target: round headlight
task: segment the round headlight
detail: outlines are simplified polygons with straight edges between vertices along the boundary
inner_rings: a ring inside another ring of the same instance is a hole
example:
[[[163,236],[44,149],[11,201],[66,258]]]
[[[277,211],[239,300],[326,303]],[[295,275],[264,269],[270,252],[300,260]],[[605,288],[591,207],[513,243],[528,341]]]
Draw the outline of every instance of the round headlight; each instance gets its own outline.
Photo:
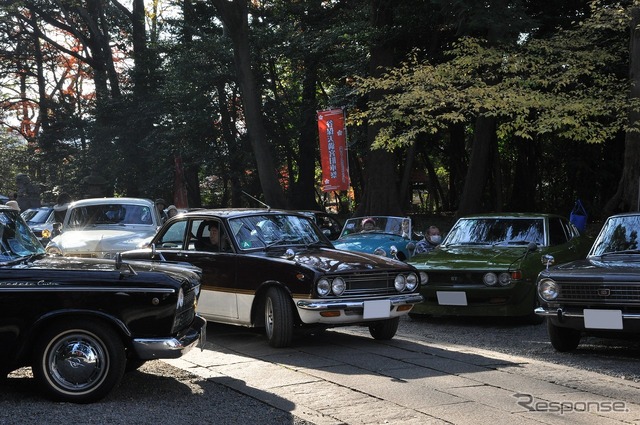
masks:
[[[498,282],[500,286],[506,286],[510,284],[511,282],[511,277],[509,273],[503,272],[498,277]]]
[[[418,278],[416,274],[412,273],[410,273],[406,278],[406,290],[409,291],[414,291],[418,284]]]
[[[386,252],[383,248],[379,247],[375,249],[373,253],[376,255],[382,256],[386,256]]]
[[[47,239],[51,237],[51,231],[48,229],[43,229],[41,235],[42,233],[42,238],[43,238]]]
[[[419,272],[420,278],[420,283],[421,285],[425,285],[428,283],[429,279],[428,275],[426,272],[422,271]]]
[[[334,279],[331,286],[332,290],[335,295],[342,295],[346,288],[346,284],[344,280],[339,277]]]
[[[324,278],[323,278],[318,281],[317,286],[317,291],[319,295],[323,297],[328,295],[330,293],[331,289],[331,284],[328,279]]]
[[[497,277],[495,273],[489,272],[491,273],[486,273],[483,277],[483,281],[485,285],[490,286],[495,286],[498,280]]]
[[[406,284],[406,280],[404,276],[402,275],[398,275],[395,277],[394,284],[395,288],[398,292],[402,292],[405,288]]]
[[[541,298],[547,301],[553,301],[558,297],[559,293],[559,289],[557,284],[553,280],[549,279],[542,279],[538,285],[538,292]]]

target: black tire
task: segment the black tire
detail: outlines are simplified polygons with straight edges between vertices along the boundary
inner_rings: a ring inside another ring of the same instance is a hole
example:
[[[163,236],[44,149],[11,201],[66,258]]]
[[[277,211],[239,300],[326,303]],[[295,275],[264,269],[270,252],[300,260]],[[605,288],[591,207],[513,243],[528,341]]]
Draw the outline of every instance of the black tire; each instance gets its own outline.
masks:
[[[293,338],[293,314],[290,302],[288,296],[281,290],[273,286],[267,291],[265,299],[264,308],[265,332],[270,346],[277,348],[281,348],[290,346]]]
[[[375,322],[369,325],[369,331],[372,337],[377,340],[388,340],[392,339],[395,335],[397,331],[399,323],[399,319],[400,318],[396,317],[391,319],[383,320]]]
[[[83,321],[74,320],[57,323],[44,331],[35,347],[32,369],[34,377],[45,394],[54,400],[79,403],[87,403],[96,401],[104,397],[119,384],[125,370],[126,360],[123,342],[116,332],[107,325],[91,320]]]
[[[563,352],[568,352],[576,349],[579,344],[581,337],[581,332],[578,330],[556,326],[549,320],[547,320],[547,328],[549,337],[552,345],[556,351]]]

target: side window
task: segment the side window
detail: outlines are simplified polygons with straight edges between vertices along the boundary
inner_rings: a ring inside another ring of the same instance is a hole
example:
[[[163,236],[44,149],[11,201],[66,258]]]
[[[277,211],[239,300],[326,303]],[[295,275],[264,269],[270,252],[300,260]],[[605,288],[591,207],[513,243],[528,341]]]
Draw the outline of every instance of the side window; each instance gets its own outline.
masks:
[[[192,251],[198,250],[199,246],[200,238],[202,238],[203,224],[204,220],[198,219],[190,222],[189,230],[189,238],[187,250]],[[200,236],[198,233],[200,230]]]
[[[182,249],[185,237],[186,221],[180,221],[172,224],[165,232],[158,241],[157,246],[158,248],[167,249],[175,249],[177,250]]]
[[[556,218],[551,218],[549,221],[549,235],[550,245],[557,245],[561,244],[566,243],[568,239],[565,228],[562,224],[561,220]]]

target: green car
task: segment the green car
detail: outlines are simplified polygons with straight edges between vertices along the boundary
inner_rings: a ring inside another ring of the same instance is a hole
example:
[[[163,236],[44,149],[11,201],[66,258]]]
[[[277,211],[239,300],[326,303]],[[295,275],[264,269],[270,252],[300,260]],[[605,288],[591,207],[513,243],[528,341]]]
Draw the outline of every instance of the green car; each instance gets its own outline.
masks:
[[[548,254],[553,255],[557,264],[584,258],[593,241],[579,233],[576,227],[567,219],[558,215],[544,214],[504,213],[478,215],[460,218],[455,224],[439,247],[428,253],[414,256],[407,262],[421,271],[421,292],[425,301],[414,306],[411,315],[500,316],[520,316],[539,322],[533,311],[537,305],[536,280],[538,273],[545,268],[541,257]]]

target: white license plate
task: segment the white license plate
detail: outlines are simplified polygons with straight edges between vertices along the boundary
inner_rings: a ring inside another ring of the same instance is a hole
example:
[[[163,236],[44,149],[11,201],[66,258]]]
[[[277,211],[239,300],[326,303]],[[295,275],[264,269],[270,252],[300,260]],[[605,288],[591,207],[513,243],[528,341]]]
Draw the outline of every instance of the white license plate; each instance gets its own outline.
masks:
[[[390,300],[374,300],[372,301],[365,301],[364,304],[363,319],[367,319],[388,318],[390,317],[391,304]]]
[[[584,315],[584,322],[585,328],[592,329],[622,330],[623,328],[622,314],[621,310],[610,310],[588,309],[584,309],[583,313]]]
[[[436,291],[439,306],[440,305],[468,306],[467,305],[466,293],[461,291]]]

